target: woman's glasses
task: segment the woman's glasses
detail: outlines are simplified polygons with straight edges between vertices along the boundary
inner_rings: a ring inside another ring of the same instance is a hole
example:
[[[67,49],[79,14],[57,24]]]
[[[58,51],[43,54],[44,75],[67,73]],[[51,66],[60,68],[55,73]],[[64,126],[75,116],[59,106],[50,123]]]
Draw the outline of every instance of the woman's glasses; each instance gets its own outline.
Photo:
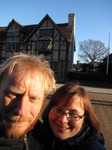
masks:
[[[62,108],[58,107],[54,107],[51,109],[51,113],[53,113],[56,117],[60,117],[62,115],[66,115],[67,119],[69,120],[73,120],[78,121],[83,118],[84,115],[79,115],[74,113],[74,111],[70,110],[72,111],[67,112],[67,113],[62,110]]]

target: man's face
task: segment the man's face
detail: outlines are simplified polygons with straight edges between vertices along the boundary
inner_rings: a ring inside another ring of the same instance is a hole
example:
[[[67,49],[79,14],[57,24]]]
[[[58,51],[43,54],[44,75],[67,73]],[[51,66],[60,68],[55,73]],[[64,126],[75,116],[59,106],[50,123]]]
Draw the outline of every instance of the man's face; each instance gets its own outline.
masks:
[[[44,81],[42,77],[42,75],[38,74],[39,75],[35,74],[31,77],[32,76],[25,76],[23,77],[17,76],[12,80],[7,79],[3,82],[2,83],[0,91],[0,120],[2,127],[3,125],[4,131],[4,135],[8,137],[8,138],[12,138],[17,139],[29,131],[33,127],[37,120],[39,116],[41,108],[43,103],[44,95]]]

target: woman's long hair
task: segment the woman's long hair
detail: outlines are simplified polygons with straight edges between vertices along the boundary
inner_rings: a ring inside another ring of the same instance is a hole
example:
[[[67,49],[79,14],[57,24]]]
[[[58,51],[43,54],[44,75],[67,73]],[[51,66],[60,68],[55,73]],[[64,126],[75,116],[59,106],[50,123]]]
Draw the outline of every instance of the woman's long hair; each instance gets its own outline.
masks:
[[[80,85],[76,83],[69,83],[62,86],[58,89],[57,90],[52,96],[49,102],[49,103],[44,111],[42,115],[42,119],[44,120],[48,120],[48,116],[50,111],[52,107],[56,105],[61,101],[65,99],[67,101],[69,101],[70,100],[72,96],[77,94],[81,99],[83,101],[85,114],[85,123],[89,125],[89,126],[92,130],[97,136],[98,137],[100,133],[100,125],[97,117],[92,106],[90,99],[88,95],[88,94],[84,88],[80,87]]]

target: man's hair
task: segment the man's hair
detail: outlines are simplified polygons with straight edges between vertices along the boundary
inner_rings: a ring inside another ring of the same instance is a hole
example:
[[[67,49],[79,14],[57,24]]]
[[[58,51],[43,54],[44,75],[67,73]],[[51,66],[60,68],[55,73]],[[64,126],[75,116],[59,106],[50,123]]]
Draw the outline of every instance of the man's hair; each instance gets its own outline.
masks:
[[[1,65],[0,70],[0,83],[4,81],[7,77],[12,78],[14,78],[15,75],[23,75],[23,76],[28,73],[28,74],[33,75],[33,73],[37,71],[38,72],[43,76],[45,83],[45,94],[47,94],[52,91],[55,87],[55,81],[54,74],[51,68],[50,67],[49,62],[45,60],[44,56],[42,55],[37,56],[26,54],[20,53],[16,53],[14,54]],[[33,76],[32,77],[33,79]]]

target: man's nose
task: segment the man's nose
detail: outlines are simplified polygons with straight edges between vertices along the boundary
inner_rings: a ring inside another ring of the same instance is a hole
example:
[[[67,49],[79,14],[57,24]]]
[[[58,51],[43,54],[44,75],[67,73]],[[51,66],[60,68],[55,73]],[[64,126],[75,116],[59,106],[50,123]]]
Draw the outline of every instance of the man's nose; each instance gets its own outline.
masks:
[[[27,115],[29,110],[29,106],[28,97],[26,96],[21,96],[21,100],[20,98],[19,101],[18,101],[16,106],[15,104],[15,107],[14,112],[18,115],[22,116],[23,115]]]

